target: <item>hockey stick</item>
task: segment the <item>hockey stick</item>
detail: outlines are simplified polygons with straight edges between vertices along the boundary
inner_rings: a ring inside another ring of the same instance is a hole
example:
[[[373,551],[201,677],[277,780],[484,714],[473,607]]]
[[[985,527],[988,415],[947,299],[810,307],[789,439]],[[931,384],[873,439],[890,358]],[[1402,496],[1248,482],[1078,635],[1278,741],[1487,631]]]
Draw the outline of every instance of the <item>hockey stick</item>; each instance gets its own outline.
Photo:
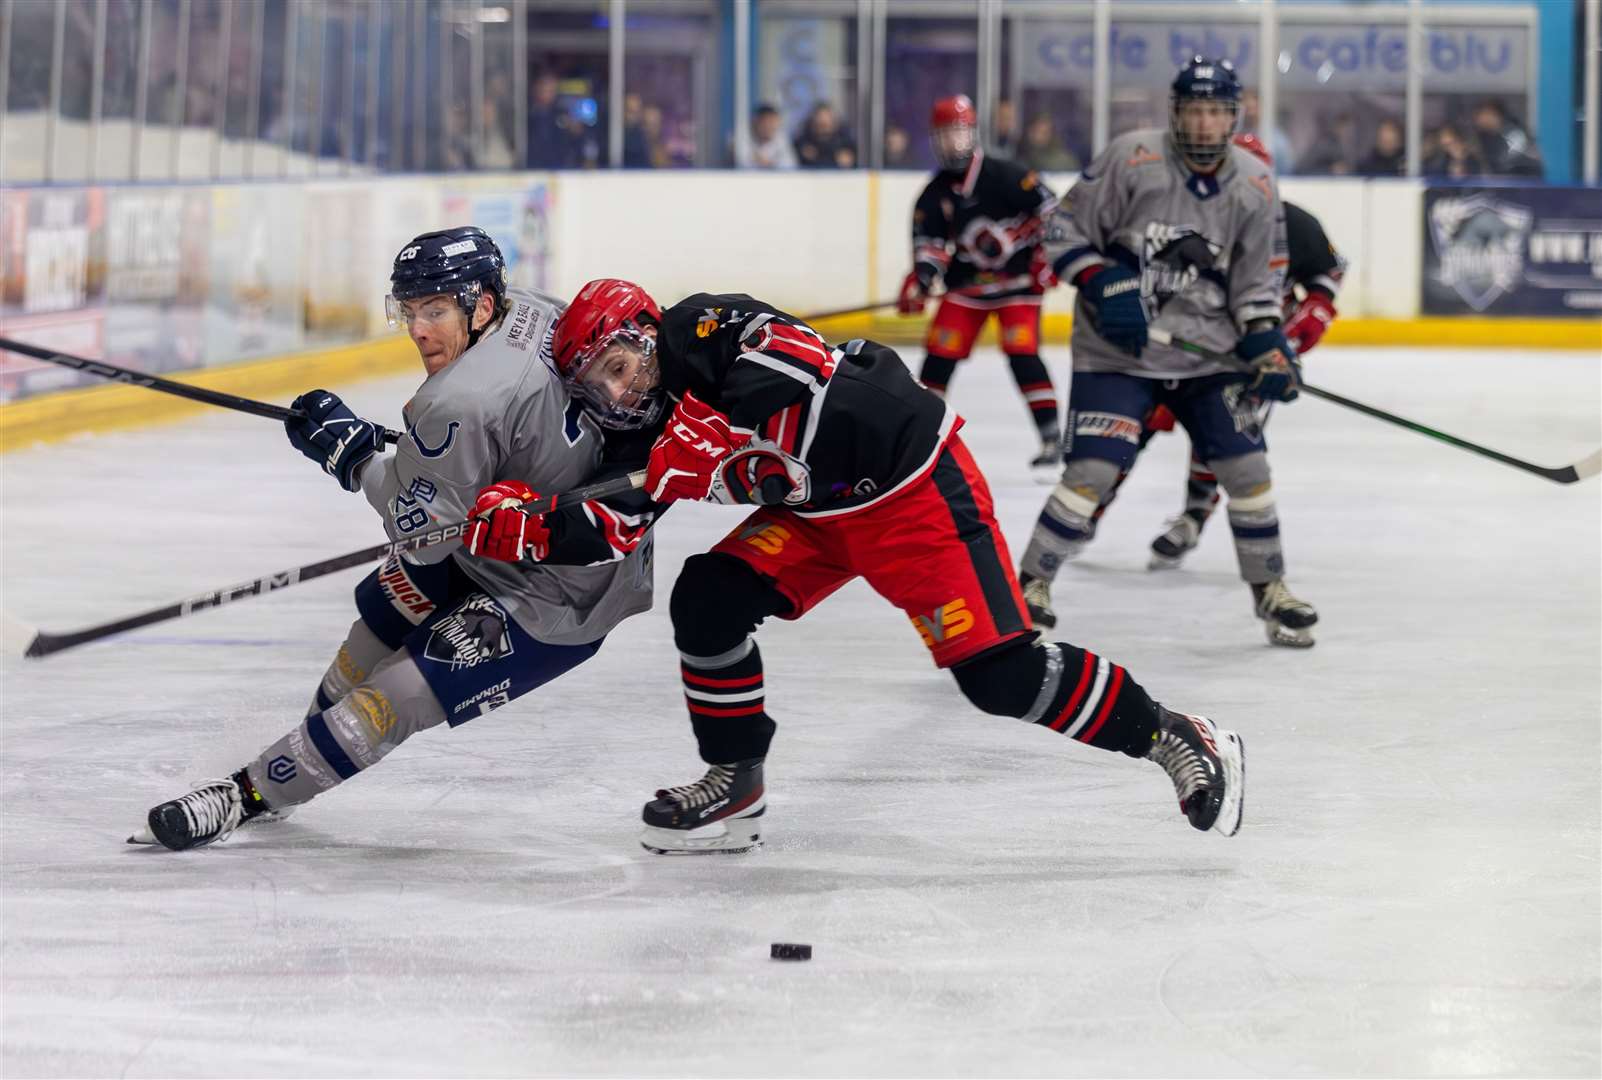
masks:
[[[344,555],[273,573],[253,580],[191,596],[176,603],[142,612],[116,621],[61,634],[37,632],[23,654],[29,658],[39,658],[120,633],[257,596],[349,568],[464,537],[471,522],[464,521],[446,525],[414,537],[364,548]],[[530,513],[548,513],[593,499],[609,497],[642,487],[646,473],[642,470],[527,502],[525,506]]]
[[[109,364],[42,348],[6,338],[0,338],[0,350],[6,350],[115,381],[146,388],[197,401],[280,421],[304,417],[303,413],[288,408],[183,383]],[[402,434],[378,425],[379,435],[385,444],[399,443]]]
[[[1297,382],[1301,391],[1491,459],[1562,484],[1571,484],[1602,471],[1602,449],[1574,464],[1558,467],[1546,467],[1520,459],[1386,411],[1304,382]],[[1165,330],[1154,327],[1148,329],[1148,339],[1218,362],[1227,363],[1238,368],[1241,364],[1239,358],[1218,352],[1174,336]]]
[[[888,301],[861,306],[825,311],[801,316],[801,320],[808,323],[821,320],[871,312],[897,305],[897,300]]]

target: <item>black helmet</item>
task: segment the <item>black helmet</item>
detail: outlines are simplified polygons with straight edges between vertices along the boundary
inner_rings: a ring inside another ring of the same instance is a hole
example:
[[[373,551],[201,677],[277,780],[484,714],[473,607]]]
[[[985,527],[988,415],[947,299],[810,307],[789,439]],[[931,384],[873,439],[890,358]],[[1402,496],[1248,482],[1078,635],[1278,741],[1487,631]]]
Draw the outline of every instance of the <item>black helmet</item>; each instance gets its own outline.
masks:
[[[1170,112],[1170,128],[1177,150],[1195,165],[1205,168],[1216,164],[1228,154],[1235,125],[1238,121],[1242,88],[1233,65],[1227,60],[1213,60],[1197,55],[1183,66],[1171,85]],[[1187,135],[1181,124],[1180,113],[1182,104],[1190,99],[1221,102],[1231,113],[1231,128],[1217,141],[1201,142]]]
[[[472,225],[421,234],[405,246],[396,257],[391,276],[391,291],[385,302],[392,328],[399,328],[402,318],[399,302],[424,296],[443,294],[454,296],[470,321],[482,293],[487,291],[493,298],[495,307],[492,321],[503,315],[506,307],[506,274],[504,257],[495,242],[480,228]]]

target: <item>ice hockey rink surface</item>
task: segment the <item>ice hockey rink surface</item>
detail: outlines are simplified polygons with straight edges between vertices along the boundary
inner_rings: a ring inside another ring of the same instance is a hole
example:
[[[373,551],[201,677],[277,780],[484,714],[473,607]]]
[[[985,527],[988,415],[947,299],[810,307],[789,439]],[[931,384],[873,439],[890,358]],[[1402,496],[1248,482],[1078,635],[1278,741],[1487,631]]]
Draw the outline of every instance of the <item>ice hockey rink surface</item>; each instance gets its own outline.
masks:
[[[737,508],[675,508],[658,529],[658,608],[619,627],[596,658],[557,683],[459,729],[430,731],[290,819],[184,855],[124,845],[151,805],[236,768],[297,721],[350,619],[355,570],[39,661],[6,660],[0,726],[4,1076],[1052,1076],[1597,1075],[1602,1069],[1602,798],[1602,482],[1559,486],[1315,399],[1279,409],[1268,431],[1293,589],[1320,608],[1319,645],[1308,653],[1269,648],[1253,615],[1220,514],[1183,570],[1147,573],[1145,544],[1180,505],[1186,446],[1176,435],[1152,444],[1085,558],[1058,578],[1059,634],[1122,662],[1157,698],[1240,731],[1249,751],[1245,823],[1233,840],[1189,828],[1160,769],[972,709],[932,665],[907,619],[856,583],[800,623],[763,627],[770,709],[781,727],[768,764],[767,849],[746,857],[656,858],[637,846],[638,808],[657,788],[698,778],[665,605],[678,566],[741,519]],[[214,411],[189,422],[6,454],[3,467],[3,608],[52,631],[76,628],[378,542],[376,517],[290,449],[276,423]],[[1595,355],[1323,348],[1309,360],[1317,384],[1546,465],[1573,463],[1602,445],[1602,372]],[[1034,442],[1002,358],[987,353],[959,369],[953,394],[1016,558],[1045,494],[1023,467]],[[339,387],[357,411],[394,425],[415,378]],[[770,961],[770,942],[811,943],[810,963]]]

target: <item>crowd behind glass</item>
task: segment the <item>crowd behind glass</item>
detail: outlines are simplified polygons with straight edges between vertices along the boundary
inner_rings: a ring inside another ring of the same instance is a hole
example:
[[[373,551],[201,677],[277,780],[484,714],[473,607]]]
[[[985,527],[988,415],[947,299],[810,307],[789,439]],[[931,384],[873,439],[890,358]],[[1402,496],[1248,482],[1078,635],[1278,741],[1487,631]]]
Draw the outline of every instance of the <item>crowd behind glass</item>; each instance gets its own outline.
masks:
[[[736,59],[726,5],[710,0],[145,0],[5,0],[3,107],[8,126],[6,180],[210,179],[412,171],[627,168],[928,169],[927,111],[937,96],[975,91],[985,69],[996,79],[983,134],[990,150],[1041,170],[1075,171],[1093,156],[1093,84],[1066,67],[1059,78],[1028,51],[1045,27],[1070,44],[1090,31],[1084,3],[1052,9],[1018,0],[1000,6],[999,33],[984,35],[974,0],[883,4],[872,34],[856,0],[756,0],[746,138],[737,140],[728,73]],[[1311,85],[1283,82],[1272,123],[1261,114],[1258,63],[1237,63],[1247,87],[1241,123],[1270,146],[1283,173],[1396,177],[1407,172],[1405,96],[1395,85],[1323,70]],[[1420,172],[1431,177],[1542,176],[1544,165],[1531,128],[1534,63],[1519,87],[1475,91],[1458,82],[1423,87]],[[1115,67],[1107,81],[1112,132],[1166,122],[1160,85]],[[1239,52],[1255,49],[1259,32],[1249,5],[1229,4],[1240,23]],[[1111,33],[1133,41],[1141,9],[1121,5]],[[622,142],[609,138],[612,108],[621,109]],[[1291,80],[1296,58],[1285,52],[1278,67]],[[1152,56],[1150,69],[1172,71],[1164,56]],[[882,74],[870,78],[873,55],[883,57]],[[1218,4],[1195,3],[1198,22]]]

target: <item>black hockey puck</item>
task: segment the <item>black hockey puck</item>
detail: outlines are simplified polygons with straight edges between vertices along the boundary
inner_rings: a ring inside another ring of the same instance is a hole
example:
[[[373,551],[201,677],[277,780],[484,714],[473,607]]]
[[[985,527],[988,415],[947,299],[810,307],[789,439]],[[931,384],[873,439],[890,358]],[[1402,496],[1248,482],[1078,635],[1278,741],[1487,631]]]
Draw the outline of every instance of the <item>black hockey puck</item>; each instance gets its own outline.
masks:
[[[778,960],[810,960],[812,955],[812,946],[808,944],[780,943],[772,943],[770,947],[770,958]]]

